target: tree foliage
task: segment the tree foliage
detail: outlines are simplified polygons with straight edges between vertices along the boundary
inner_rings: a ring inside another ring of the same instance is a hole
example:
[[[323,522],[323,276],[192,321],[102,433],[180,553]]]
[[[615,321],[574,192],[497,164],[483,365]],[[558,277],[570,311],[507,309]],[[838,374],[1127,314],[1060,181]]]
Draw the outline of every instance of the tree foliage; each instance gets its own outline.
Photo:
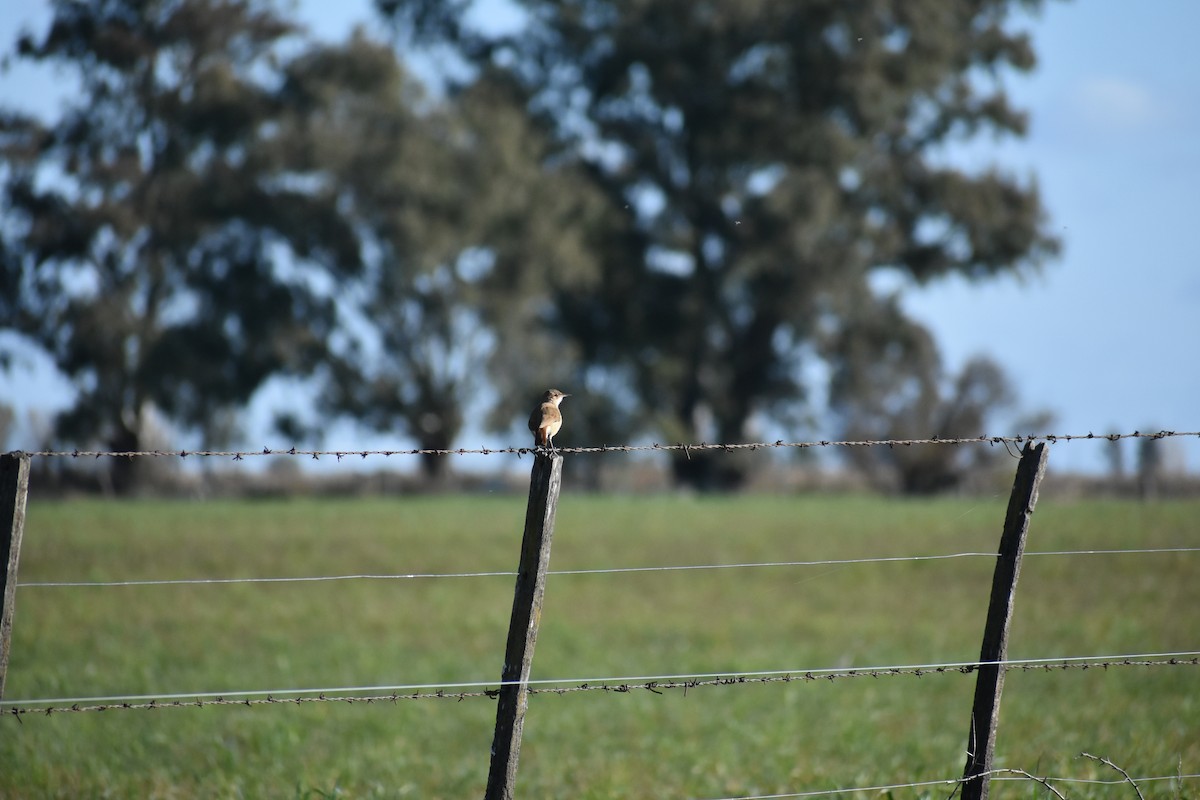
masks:
[[[456,180],[452,120],[442,109],[428,103],[418,84],[404,71],[391,49],[356,32],[346,44],[317,45],[287,65],[284,93],[289,109],[281,144],[294,166],[322,175],[335,192],[338,214],[356,235],[363,269],[338,285],[337,301],[341,323],[321,372],[320,409],[328,415],[347,415],[373,428],[412,435],[424,448],[447,449],[462,428],[462,396],[469,387],[471,356],[463,329],[461,287],[452,268],[466,203]],[[435,473],[446,460],[431,458],[424,463]]]
[[[844,432],[874,436],[967,430],[1009,399],[1003,374],[982,360],[947,378],[930,335],[877,290],[874,276],[884,271],[914,286],[954,274],[975,280],[1035,267],[1056,251],[1034,182],[993,169],[966,171],[948,162],[947,147],[983,135],[1021,135],[1025,117],[1005,97],[1002,75],[1033,68],[1033,52],[1010,15],[1041,0],[745,2],[514,0],[526,23],[513,31],[470,29],[469,0],[376,0],[410,45],[451,48],[466,64],[436,97],[422,91],[391,49],[360,33],[337,44],[313,44],[268,0],[54,0],[50,31],[18,42],[17,56],[58,66],[79,80],[81,95],[52,123],[1,110],[0,324],[45,349],[78,390],[56,429],[61,441],[137,450],[151,412],[211,437],[273,376],[310,377],[322,424],[300,429],[285,413],[283,429],[319,434],[325,420],[344,415],[434,449],[449,449],[473,414],[505,430],[548,385],[572,392],[566,441],[616,443],[644,433],[666,441],[738,441],[769,426],[786,435],[807,415],[812,363],[828,366],[831,399]],[[687,453],[673,461],[676,477],[699,487],[737,486],[743,468],[720,454]],[[953,480],[962,465],[863,465],[894,470],[909,491],[936,489]],[[435,478],[445,459],[429,459],[425,468]]]
[[[390,48],[358,34],[344,45],[317,46],[288,65],[285,97],[292,109],[281,142],[293,163],[325,175],[336,190],[337,212],[358,238],[364,268],[340,284],[337,302],[342,321],[324,369],[320,404],[325,413],[349,416],[376,430],[407,434],[424,449],[450,449],[471,412],[484,416],[491,405],[511,413],[510,403],[478,401],[495,386],[499,396],[528,394],[527,381],[539,379],[527,348],[519,358],[500,345],[510,330],[522,330],[519,341],[536,346],[532,320],[545,312],[545,293],[557,286],[579,287],[594,279],[596,267],[565,217],[584,208],[586,192],[567,190],[568,174],[542,169],[547,149],[503,84],[482,80],[449,102],[431,100],[403,69]],[[447,459],[429,455],[422,462],[429,477],[441,478]]]
[[[39,41],[27,36],[17,45],[20,56],[57,65],[78,80],[83,90],[53,125],[8,112],[0,129],[5,166],[3,252],[3,323],[47,350],[78,391],[74,403],[58,420],[57,433],[65,441],[101,443],[116,450],[138,450],[145,416],[152,407],[186,426],[202,430],[223,411],[242,405],[270,375],[308,373],[321,360],[336,317],[331,296],[314,288],[311,274],[353,275],[359,266],[356,238],[332,210],[329,189],[298,174],[282,157],[277,138],[283,108],[276,76],[280,47],[297,35],[294,26],[256,0],[115,0],[98,4],[60,0],[50,29]],[[280,268],[280,251],[294,255],[293,269]]]
[[[827,343],[833,375],[830,383],[831,405],[838,410],[841,436],[850,441],[972,438],[985,433],[989,416],[1011,409],[1016,398],[1007,378],[995,362],[981,355],[969,360],[957,375],[947,375],[929,332],[905,318],[895,297],[869,298],[836,334],[836,341]],[[974,473],[986,472],[1006,454],[1006,450],[931,445],[847,448],[847,458],[880,488],[912,494],[929,494],[957,487]]]
[[[379,0],[379,7],[414,41],[453,47],[484,75],[503,75],[522,92],[528,117],[557,144],[556,159],[578,159],[611,212],[594,218],[606,227],[593,235],[604,279],[594,292],[547,293],[557,310],[545,323],[584,356],[590,393],[600,391],[658,436],[671,440],[740,441],[757,418],[786,419],[805,399],[805,360],[840,357],[827,349],[855,316],[855,305],[872,301],[870,275],[884,269],[920,284],[954,273],[976,280],[1036,265],[1056,251],[1034,183],[993,169],[965,172],[940,158],[947,145],[984,134],[1022,134],[1026,120],[1007,100],[1000,78],[1005,70],[1031,70],[1035,60],[1027,38],[1008,19],[1014,6],[1038,7],[1037,0],[920,1],[760,0],[753,2],[517,0],[527,19],[520,31],[495,33],[466,26],[465,2]],[[738,473],[717,470],[712,459],[690,454],[675,461],[676,476],[700,486],[736,484]],[[896,338],[907,336],[914,323],[894,314]]]
[[[358,32],[342,43],[311,43],[266,0],[125,0],[83,3],[62,1],[45,37],[21,39],[18,56],[60,65],[79,79],[83,92],[62,117],[50,125],[9,111],[3,118],[4,202],[9,218],[0,241],[6,302],[0,324],[45,348],[79,393],[56,427],[60,440],[136,451],[153,411],[182,427],[214,436],[270,377],[309,377],[321,419],[344,416],[434,449],[450,448],[470,411],[486,414],[489,375],[508,392],[519,375],[529,379],[538,320],[547,314],[546,292],[595,280],[595,265],[566,218],[586,206],[586,191],[568,191],[570,170],[545,170],[546,140],[535,133],[505,82],[482,80],[449,103],[429,98],[388,47]],[[322,434],[300,403],[277,416],[279,430],[298,438]],[[496,346],[507,331],[521,331],[524,359]],[[423,463],[435,478],[447,461],[431,457]]]

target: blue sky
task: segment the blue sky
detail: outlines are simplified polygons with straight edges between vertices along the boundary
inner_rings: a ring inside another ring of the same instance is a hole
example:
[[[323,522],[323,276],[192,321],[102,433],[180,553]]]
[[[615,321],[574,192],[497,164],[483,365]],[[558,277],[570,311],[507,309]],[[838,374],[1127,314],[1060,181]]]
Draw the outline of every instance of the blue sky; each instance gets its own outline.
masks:
[[[1019,174],[1036,175],[1054,226],[1065,244],[1063,255],[1034,277],[967,284],[957,279],[906,292],[905,306],[934,330],[948,366],[957,367],[973,354],[988,353],[1008,370],[1025,409],[1048,409],[1056,414],[1055,433],[1200,429],[1200,262],[1194,230],[1200,207],[1200,50],[1193,41],[1200,26],[1200,2],[1168,0],[1134,4],[1119,0],[1087,0],[1083,2],[1052,2],[1022,25],[1032,30],[1040,67],[1030,76],[1005,78],[1015,104],[1031,113],[1030,133],[1023,141],[979,142],[952,156],[972,165],[994,162]],[[68,387],[38,361],[0,379],[0,397],[21,409],[54,410]],[[0,76],[0,103],[52,113],[63,92],[54,74],[14,68]],[[302,0],[300,11],[319,38],[342,38],[356,22],[376,27],[368,0]],[[1058,445],[1051,458],[1057,469],[1103,471],[1106,452],[1098,442]],[[50,16],[46,0],[35,0],[0,18],[0,41],[6,51],[21,24],[44,25]],[[1173,440],[1171,460],[1200,469],[1200,441]],[[379,443],[346,427],[325,443],[331,447],[370,447]],[[461,445],[484,444],[482,436],[468,431]],[[485,14],[503,15],[498,3],[485,2]],[[262,446],[254,437],[266,434],[250,425],[251,446]],[[12,441],[8,446],[29,447],[32,441]]]

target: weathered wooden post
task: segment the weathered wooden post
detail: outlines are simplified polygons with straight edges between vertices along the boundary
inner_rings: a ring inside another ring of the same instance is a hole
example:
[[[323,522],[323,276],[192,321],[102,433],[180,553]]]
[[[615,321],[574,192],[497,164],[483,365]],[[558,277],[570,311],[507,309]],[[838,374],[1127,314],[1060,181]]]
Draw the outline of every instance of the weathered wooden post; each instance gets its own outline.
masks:
[[[985,626],[968,738],[967,759],[963,775],[963,800],[984,800],[988,798],[1005,669],[999,662],[1006,660],[1009,628],[1017,584],[1030,521],[1038,496],[1039,485],[1045,473],[1048,451],[1044,442],[1035,446],[1030,442],[1025,445],[1018,465],[1001,538]]]
[[[528,683],[540,621],[558,497],[561,485],[562,456],[538,454],[532,469],[530,490],[519,565],[498,702],[496,722],[485,800],[512,800],[524,720],[528,699]]]
[[[25,516],[30,459],[25,453],[15,452],[0,455],[0,565],[4,565],[0,577],[0,595],[2,602],[0,609],[0,700],[4,695],[5,678],[9,661],[18,566]]]

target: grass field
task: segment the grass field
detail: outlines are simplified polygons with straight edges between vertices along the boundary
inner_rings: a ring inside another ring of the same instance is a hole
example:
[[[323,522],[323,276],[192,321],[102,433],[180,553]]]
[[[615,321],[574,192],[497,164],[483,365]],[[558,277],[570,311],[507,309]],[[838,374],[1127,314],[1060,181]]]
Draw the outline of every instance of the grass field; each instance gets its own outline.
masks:
[[[512,594],[511,576],[313,583],[79,588],[24,587],[19,591],[6,699],[459,682],[498,679]],[[703,688],[688,691],[539,695],[531,698],[520,765],[519,795],[528,798],[716,798],[879,785],[956,776],[961,772],[974,676],[953,674]],[[993,563],[977,558],[931,562],[550,576],[533,677],[571,678],[969,661],[977,657]],[[216,707],[0,718],[0,797],[470,798],[482,796],[496,706],[491,699],[405,701],[394,704]],[[458,497],[240,502],[38,502],[35,490],[27,518],[21,581],[512,571],[516,567],[524,497]],[[596,497],[565,494],[560,503],[551,569],[809,560],[996,550],[1006,499],[913,501],[860,497]],[[1200,667],[1011,673],[1006,685],[997,764],[1048,776],[1119,777],[1078,753],[1104,755],[1137,776],[1200,773]],[[1200,553],[1028,557],[1019,586],[1010,653],[1015,658],[1200,650]],[[1200,547],[1200,502],[1054,504],[1044,499],[1034,518],[1029,550]],[[1199,797],[1200,780],[1146,784],[1145,797]],[[1135,797],[1129,786],[1063,785],[1068,797]],[[993,797],[1035,797],[1046,791],[1028,782],[994,784]],[[892,792],[893,797],[946,797],[948,787]]]

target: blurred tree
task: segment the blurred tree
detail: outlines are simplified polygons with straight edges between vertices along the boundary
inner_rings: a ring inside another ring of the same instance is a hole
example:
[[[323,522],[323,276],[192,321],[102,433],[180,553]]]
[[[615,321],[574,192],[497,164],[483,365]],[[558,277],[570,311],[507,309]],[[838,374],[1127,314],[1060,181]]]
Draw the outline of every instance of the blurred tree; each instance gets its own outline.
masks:
[[[865,297],[828,345],[832,369],[831,400],[841,421],[840,435],[850,441],[941,438],[948,439],[979,437],[987,432],[987,419],[1012,407],[1014,395],[1000,366],[983,356],[969,360],[958,375],[946,376],[930,333],[904,316],[895,297],[880,299]],[[991,468],[1006,451],[987,447],[962,447],[932,444],[897,447],[848,447],[844,455],[879,487],[911,494],[928,494],[958,487],[974,473]]]
[[[340,284],[337,302],[344,324],[332,343],[333,352],[320,402],[327,413],[351,415],[378,431],[401,429],[426,449],[450,449],[470,413],[486,414],[488,388],[495,387],[497,418],[511,424],[513,396],[519,409],[551,372],[528,351],[506,350],[507,331],[530,331],[546,307],[546,292],[594,283],[595,266],[564,217],[586,213],[583,191],[573,189],[568,174],[542,170],[546,147],[502,83],[481,80],[449,102],[433,102],[407,74],[390,48],[356,32],[346,44],[315,48],[288,65],[285,97],[291,110],[279,140],[293,164],[329,175],[337,189],[337,208],[359,239],[364,265],[359,273]],[[428,478],[442,479],[449,460],[429,455],[421,461]],[[569,348],[557,358],[559,368],[569,370],[573,361]],[[536,346],[534,338],[523,333],[516,340]]]
[[[338,284],[337,303],[342,324],[333,340],[318,403],[327,414],[348,414],[378,431],[400,430],[428,449],[447,449],[462,427],[462,397],[469,387],[470,342],[475,332],[467,329],[459,283],[454,273],[454,228],[460,225],[466,205],[453,175],[452,150],[446,146],[450,121],[443,109],[430,102],[403,69],[391,49],[356,31],[346,43],[314,47],[287,65],[283,98],[288,106],[279,140],[290,164],[302,171],[326,175],[336,194],[338,212],[357,237],[363,270]],[[438,477],[448,461],[442,457],[423,460],[427,473]]]
[[[1114,492],[1119,492],[1125,479],[1125,462],[1124,441],[1119,438],[1110,438],[1106,448],[1106,456],[1109,463],[1109,471],[1110,489]],[[1120,432],[1113,430],[1109,435],[1116,434]]]
[[[52,25],[40,40],[22,36],[16,55],[56,65],[78,79],[82,92],[51,126],[10,111],[0,121],[5,226],[0,231],[0,327],[16,330],[46,350],[78,389],[74,404],[56,420],[59,440],[99,444],[115,450],[140,450],[151,408],[177,423],[202,431],[231,407],[241,405],[272,375],[309,373],[322,360],[336,316],[333,298],[320,281],[354,274],[359,265],[357,238],[334,211],[334,194],[320,176],[298,174],[285,160],[277,138],[283,112],[277,67],[283,44],[296,41],[297,29],[259,0],[54,0]],[[133,474],[128,461],[116,460],[112,483],[117,491],[129,490]]]
[[[469,27],[471,0],[376,0],[409,42],[454,48],[476,72],[463,79],[504,77],[521,96],[530,121],[556,145],[546,163],[579,160],[608,207],[588,220],[600,227],[586,239],[603,268],[603,281],[583,292],[536,287],[554,309],[537,320],[562,348],[573,347],[594,390],[611,390],[609,405],[667,440],[740,441],[756,416],[792,414],[805,397],[801,368],[815,340],[846,324],[848,304],[870,296],[869,277],[887,269],[919,284],[951,273],[978,279],[1037,264],[1056,251],[1034,183],[990,169],[968,173],[939,161],[946,145],[985,133],[1022,134],[1025,117],[1010,106],[999,79],[1004,69],[1030,70],[1035,60],[1027,37],[1008,20],[1013,7],[1038,8],[1041,0],[919,0],[700,2],[676,0],[634,3],[605,0],[514,0],[526,23],[514,32]],[[676,477],[699,487],[736,485],[738,469],[717,468],[717,456],[693,453],[673,461]]]
[[[1156,499],[1159,493],[1162,474],[1162,451],[1159,439],[1151,437],[1137,439],[1137,486],[1139,499],[1146,501]]]
[[[9,404],[4,402],[0,402],[0,451],[7,451],[8,444],[15,429],[16,417],[16,410]]]
[[[484,368],[494,396],[486,419],[491,429],[507,433],[517,423],[516,436],[529,441],[525,423],[534,402],[550,387],[570,393],[563,432],[555,439],[559,444],[627,441],[630,428],[627,380],[605,369],[612,361],[597,354],[609,345],[601,340],[571,334],[571,326],[588,324],[574,300],[606,292],[609,276],[602,271],[609,234],[621,221],[578,160],[558,158],[556,141],[527,114],[523,92],[503,71],[487,69],[466,89],[455,92],[457,110],[474,132],[473,146],[459,170],[470,190],[471,236],[486,264],[474,296],[492,342]],[[598,459],[579,463],[583,480],[594,485],[598,480]]]

